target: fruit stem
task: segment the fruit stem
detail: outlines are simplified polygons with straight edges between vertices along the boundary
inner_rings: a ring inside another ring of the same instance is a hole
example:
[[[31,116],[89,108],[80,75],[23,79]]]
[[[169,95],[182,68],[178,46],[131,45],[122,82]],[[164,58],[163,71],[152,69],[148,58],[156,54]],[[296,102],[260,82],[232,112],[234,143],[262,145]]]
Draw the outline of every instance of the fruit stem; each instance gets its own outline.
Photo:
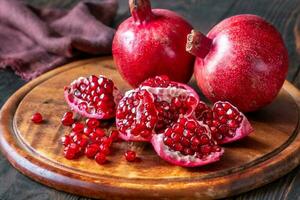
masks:
[[[212,44],[212,40],[200,32],[198,31],[192,30],[190,34],[187,35],[186,51],[193,55],[194,55],[201,58],[205,58],[205,57],[209,52],[211,48]]]
[[[153,13],[152,13],[150,0],[129,0],[129,5],[131,14],[134,19],[134,21],[140,24],[144,23],[148,21],[153,17]]]

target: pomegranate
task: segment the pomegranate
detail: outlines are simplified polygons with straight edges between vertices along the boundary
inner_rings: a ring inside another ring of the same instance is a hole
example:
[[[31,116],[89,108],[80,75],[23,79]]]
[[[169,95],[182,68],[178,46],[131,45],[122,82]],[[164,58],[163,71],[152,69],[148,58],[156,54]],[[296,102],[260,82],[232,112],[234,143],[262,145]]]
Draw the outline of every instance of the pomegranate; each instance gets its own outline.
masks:
[[[76,112],[84,116],[89,118],[102,119],[106,119],[113,118],[115,115],[116,105],[121,97],[121,95],[117,88],[114,85],[113,81],[103,76],[99,76],[91,75],[90,77],[86,78],[81,77],[73,81],[69,86],[65,87],[65,93],[64,91],[65,98],[70,107]]]
[[[96,154],[95,159],[97,163],[101,165],[106,163],[107,159],[106,160],[106,155],[100,152]]]
[[[127,150],[129,151],[126,151],[124,155],[126,160],[129,162],[134,162],[136,159],[136,152],[131,150]]]
[[[31,121],[37,124],[41,123],[43,120],[43,119],[42,115],[38,112],[36,113],[33,115],[32,114]]]
[[[173,164],[186,167],[193,167],[205,165],[219,160],[224,151],[221,147],[218,146],[216,141],[213,139],[207,126],[198,121],[193,118],[180,117],[177,122],[174,123],[159,134],[153,135],[151,142],[155,150],[160,157],[165,160]]]
[[[159,76],[148,79],[141,84],[139,88],[127,92],[124,97],[120,102],[117,109],[116,122],[117,127],[120,133],[120,137],[125,140],[136,141],[150,141],[152,136],[154,133],[164,129],[172,123],[177,121],[179,116],[188,116],[192,114],[197,105],[199,98],[196,92],[188,86],[184,84],[171,81],[165,76]]]
[[[284,82],[288,68],[288,53],[280,34],[273,26],[260,17],[254,15],[244,14],[231,17],[224,20],[215,26],[206,36],[199,32],[193,31],[188,35],[188,39],[186,47],[186,50],[197,57],[194,68],[195,77],[200,88],[206,97],[214,102],[219,101],[228,101],[244,112],[254,111],[270,103],[277,95]]]
[[[61,120],[61,121],[64,126],[70,126],[74,123],[73,114],[72,112],[66,112],[63,116]]]
[[[171,11],[163,9],[151,9],[150,0],[129,0],[129,5],[132,17],[129,18],[120,25],[114,37],[112,47],[113,57],[118,70],[122,76],[128,83],[134,87],[136,87],[143,81],[148,78],[158,75],[166,74],[174,81],[183,82],[185,83],[189,81],[193,72],[193,68],[194,58],[185,51],[186,35],[190,32],[192,28],[190,24],[177,14]]]
[[[219,143],[217,144],[222,144],[232,142],[240,139],[245,137],[251,133],[253,129],[250,123],[243,113],[242,113],[235,107],[228,102],[216,102],[211,110],[205,103],[200,101],[195,111],[195,115],[196,119],[201,121],[208,126],[214,139]]]

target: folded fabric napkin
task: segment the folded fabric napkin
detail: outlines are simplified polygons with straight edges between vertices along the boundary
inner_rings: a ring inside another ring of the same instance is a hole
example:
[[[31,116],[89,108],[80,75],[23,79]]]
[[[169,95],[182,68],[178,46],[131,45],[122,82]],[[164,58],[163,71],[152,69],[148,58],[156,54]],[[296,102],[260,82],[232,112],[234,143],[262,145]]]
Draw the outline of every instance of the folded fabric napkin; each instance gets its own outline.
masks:
[[[82,1],[70,10],[65,10],[46,8],[38,9],[26,4],[22,1],[14,0],[0,0],[0,69],[9,67],[25,80],[29,80],[34,78],[41,74],[67,62],[76,56],[84,53],[96,55],[111,54],[111,44],[115,30],[109,27],[116,14],[118,6],[116,0],[98,0]]]

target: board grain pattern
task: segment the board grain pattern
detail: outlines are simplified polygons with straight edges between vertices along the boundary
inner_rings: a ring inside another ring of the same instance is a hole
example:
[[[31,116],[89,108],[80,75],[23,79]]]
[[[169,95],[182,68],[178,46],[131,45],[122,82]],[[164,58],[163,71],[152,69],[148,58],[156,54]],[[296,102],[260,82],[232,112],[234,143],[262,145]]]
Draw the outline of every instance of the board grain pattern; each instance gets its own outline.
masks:
[[[25,85],[14,94],[10,98],[1,110],[0,130],[0,147],[3,153],[15,168],[33,179],[56,189],[80,195],[97,198],[140,199],[168,198],[203,199],[220,198],[235,195],[261,186],[274,180],[287,173],[298,165],[300,161],[299,155],[300,151],[299,116],[300,92],[287,81],[276,100],[270,105],[258,112],[247,115],[256,130],[248,138],[233,144],[225,146],[225,154],[221,161],[211,165],[199,168],[189,169],[170,165],[159,158],[154,152],[150,145],[144,144],[132,144],[142,161],[137,163],[127,163],[123,157],[123,152],[128,148],[128,144],[124,143],[115,144],[113,154],[109,158],[109,163],[102,166],[91,160],[84,158],[72,161],[66,160],[62,155],[62,146],[59,142],[60,137],[70,130],[65,127],[61,126],[60,119],[63,113],[69,109],[63,98],[63,86],[68,84],[75,78],[92,74],[103,74],[113,79],[118,88],[122,91],[129,89],[128,85],[123,81],[117,72],[110,57],[106,57],[75,62],[47,73]],[[31,115],[37,111],[41,112],[46,120],[43,124],[37,125],[30,122]],[[191,80],[190,85],[195,88],[195,81]]]

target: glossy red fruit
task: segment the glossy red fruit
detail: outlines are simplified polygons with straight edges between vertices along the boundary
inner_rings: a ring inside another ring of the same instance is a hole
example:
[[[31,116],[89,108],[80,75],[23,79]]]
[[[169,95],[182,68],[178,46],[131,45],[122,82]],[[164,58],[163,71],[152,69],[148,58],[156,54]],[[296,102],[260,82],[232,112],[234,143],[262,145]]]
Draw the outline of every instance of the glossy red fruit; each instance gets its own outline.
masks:
[[[100,152],[96,154],[95,159],[96,162],[101,165],[106,163],[107,159],[106,160],[106,155]]]
[[[110,134],[110,138],[114,141],[118,141],[119,139],[119,132],[116,130],[112,130]]]
[[[61,121],[64,126],[70,126],[74,123],[73,114],[72,112],[68,112],[64,113],[64,114],[61,120]]]
[[[92,118],[88,118],[87,120],[86,118],[86,123],[87,127],[94,128],[98,127],[100,124],[99,120],[97,119]]]
[[[32,122],[36,123],[37,124],[41,123],[43,120],[43,119],[42,115],[38,112],[34,114],[34,116],[33,114],[31,118]]]
[[[66,158],[70,160],[77,158],[80,154],[81,153],[81,149],[79,145],[75,143],[73,143],[69,144],[69,145],[65,147],[64,152],[65,159]]]
[[[99,145],[97,144],[91,144],[87,146],[85,150],[85,153],[86,157],[91,158],[89,159],[93,159],[95,156],[100,150]]]
[[[100,76],[91,75],[90,77],[85,78],[81,77],[73,81],[69,86],[65,87],[65,91],[64,93],[65,99],[71,108],[76,112],[80,114],[85,117],[97,119],[109,119],[115,116],[116,105],[121,97],[121,94],[115,86],[112,80],[100,75]]]
[[[65,146],[67,146],[73,142],[72,138],[68,135],[66,135],[62,137],[61,140],[62,144]]]
[[[136,152],[131,150],[127,150],[129,151],[126,151],[124,155],[126,160],[129,162],[134,162],[136,159]]]
[[[74,122],[76,123],[72,124],[72,131],[76,132],[74,133],[79,133],[83,132],[84,126],[84,124],[80,122]]]
[[[286,76],[288,68],[288,53],[281,36],[275,27],[260,17],[253,15],[244,14],[231,17],[224,20],[218,24],[205,36],[202,33],[193,31],[188,37],[187,47],[187,51],[197,56],[194,68],[195,77],[200,88],[206,97],[214,102],[219,101],[228,101],[244,112],[254,111],[268,104],[273,101],[282,86]]]
[[[218,146],[216,141],[213,138],[207,126],[198,121],[193,118],[187,118],[183,117],[179,118],[177,122],[172,124],[171,126],[163,131],[159,134],[153,135],[151,142],[157,154],[163,159],[173,164],[180,166],[189,167],[193,167],[205,165],[218,161],[222,155],[224,151],[221,147]]]
[[[200,102],[199,108],[206,108],[204,109],[198,109],[195,113],[196,118],[201,121],[208,126],[214,139],[220,144],[229,143],[243,138],[249,135],[253,130],[252,126],[244,114],[242,113],[235,107],[228,102],[217,102],[214,104],[212,109],[205,107],[203,102]]]
[[[134,87],[136,87],[144,80],[153,76],[165,74],[169,76],[172,80],[185,83],[189,81],[192,75],[194,58],[185,51],[186,36],[192,29],[191,25],[180,16],[172,11],[163,9],[151,9],[150,0],[129,0],[129,4],[132,17],[129,18],[120,25],[114,37],[112,48],[114,60],[118,69],[122,76],[128,83]]]

